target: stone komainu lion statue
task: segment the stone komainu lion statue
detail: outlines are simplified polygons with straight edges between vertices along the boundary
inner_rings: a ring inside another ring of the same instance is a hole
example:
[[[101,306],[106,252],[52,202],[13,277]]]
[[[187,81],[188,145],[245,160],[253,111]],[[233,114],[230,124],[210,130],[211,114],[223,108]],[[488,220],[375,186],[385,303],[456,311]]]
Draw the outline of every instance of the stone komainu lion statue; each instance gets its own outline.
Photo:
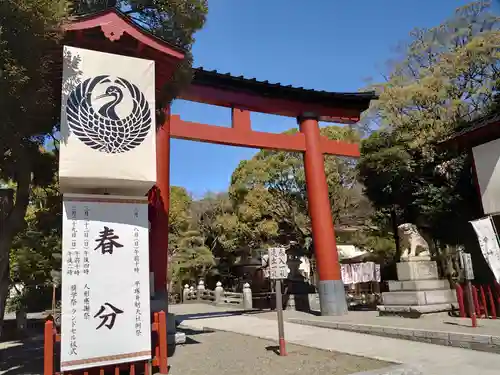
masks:
[[[402,253],[401,259],[403,260],[415,257],[429,257],[430,255],[429,245],[419,232],[416,225],[409,223],[405,223],[398,226],[398,232]]]

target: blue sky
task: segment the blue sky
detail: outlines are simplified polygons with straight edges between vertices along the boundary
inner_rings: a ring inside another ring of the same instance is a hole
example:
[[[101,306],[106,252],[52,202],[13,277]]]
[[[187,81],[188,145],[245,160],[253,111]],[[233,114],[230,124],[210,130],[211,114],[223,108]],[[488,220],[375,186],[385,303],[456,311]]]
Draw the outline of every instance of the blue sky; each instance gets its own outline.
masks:
[[[385,71],[386,61],[394,55],[395,48],[400,41],[405,40],[413,27],[431,27],[437,25],[454,13],[454,9],[470,2],[458,0],[345,0],[209,0],[208,19],[203,30],[196,35],[196,42],[193,48],[195,66],[226,73],[308,88],[335,91],[355,91],[365,86],[367,77],[380,81],[380,73]],[[197,198],[208,192],[222,191],[228,188],[231,174],[240,161],[252,157],[256,150],[177,140],[173,140],[171,148],[171,184],[185,187]],[[230,110],[223,108],[177,100],[173,105],[173,113],[179,114],[185,120],[230,127]],[[252,113],[252,129],[277,133],[296,126],[295,119],[277,116]]]

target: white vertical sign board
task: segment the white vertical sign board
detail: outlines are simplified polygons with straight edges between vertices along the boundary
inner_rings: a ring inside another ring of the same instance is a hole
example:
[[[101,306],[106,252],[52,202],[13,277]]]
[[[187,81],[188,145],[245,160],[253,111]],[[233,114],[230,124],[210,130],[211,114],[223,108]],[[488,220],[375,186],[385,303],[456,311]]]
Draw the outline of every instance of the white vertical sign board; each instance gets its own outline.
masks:
[[[151,328],[150,318],[148,209],[146,200],[142,198],[78,195],[65,195],[63,206],[62,273],[61,371],[71,371],[77,369],[151,359]]]
[[[480,247],[483,255],[490,268],[494,275],[496,280],[500,283],[500,248],[493,222],[491,217],[484,218],[473,221],[471,223],[477,235]]]
[[[263,277],[265,278],[269,278],[269,263],[268,265],[269,260],[269,256],[268,254],[264,254],[261,258],[261,263],[263,271]]]
[[[465,273],[465,279],[468,280],[474,280],[474,276],[472,260],[471,256],[469,253],[461,252],[460,254],[461,258],[462,268],[464,269]]]
[[[153,61],[65,46],[63,54],[63,73],[61,119],[61,135],[59,168],[60,188],[63,193],[96,193],[96,189],[105,189],[107,193],[115,195],[144,195],[156,183],[155,74],[155,65]]]
[[[287,256],[285,248],[268,248],[268,255],[269,273],[270,279],[286,279],[288,275]]]

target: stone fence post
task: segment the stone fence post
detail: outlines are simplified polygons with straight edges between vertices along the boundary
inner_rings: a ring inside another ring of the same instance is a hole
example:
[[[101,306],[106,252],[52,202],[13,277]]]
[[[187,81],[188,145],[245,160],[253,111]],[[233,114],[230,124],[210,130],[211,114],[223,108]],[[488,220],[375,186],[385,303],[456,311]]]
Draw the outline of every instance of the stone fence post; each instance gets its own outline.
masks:
[[[204,281],[200,279],[197,288],[197,297],[198,301],[200,298],[201,300],[202,292],[206,290],[205,289]]]
[[[216,284],[216,287],[214,291],[215,303],[217,304],[221,303],[224,291],[222,285],[222,284],[219,280]]]
[[[196,294],[195,295],[195,290],[193,285],[191,285],[189,289],[191,298],[192,300]]]
[[[182,296],[182,302],[185,303],[188,301],[188,297],[190,290],[189,285],[185,283]]]
[[[252,308],[252,292],[249,283],[245,283],[243,287],[243,306],[244,310],[251,310]]]

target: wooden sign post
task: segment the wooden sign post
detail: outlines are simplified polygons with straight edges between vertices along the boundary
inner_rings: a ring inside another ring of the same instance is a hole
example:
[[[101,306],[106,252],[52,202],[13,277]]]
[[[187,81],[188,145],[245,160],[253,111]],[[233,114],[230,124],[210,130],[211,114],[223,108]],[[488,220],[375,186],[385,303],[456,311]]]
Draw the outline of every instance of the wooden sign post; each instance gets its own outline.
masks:
[[[279,345],[280,356],[287,356],[284,334],[284,327],[282,293],[282,279],[286,279],[288,275],[287,256],[285,248],[269,248],[268,251],[269,260],[268,258],[270,280],[275,280],[275,286],[276,304],[278,323]]]
[[[471,256],[469,253],[461,252],[460,255],[460,259],[465,278],[467,298],[468,302],[468,306],[470,313],[472,323],[472,327],[477,327],[477,320],[476,313],[473,300],[473,295],[471,282],[474,278],[474,274],[473,269]]]

